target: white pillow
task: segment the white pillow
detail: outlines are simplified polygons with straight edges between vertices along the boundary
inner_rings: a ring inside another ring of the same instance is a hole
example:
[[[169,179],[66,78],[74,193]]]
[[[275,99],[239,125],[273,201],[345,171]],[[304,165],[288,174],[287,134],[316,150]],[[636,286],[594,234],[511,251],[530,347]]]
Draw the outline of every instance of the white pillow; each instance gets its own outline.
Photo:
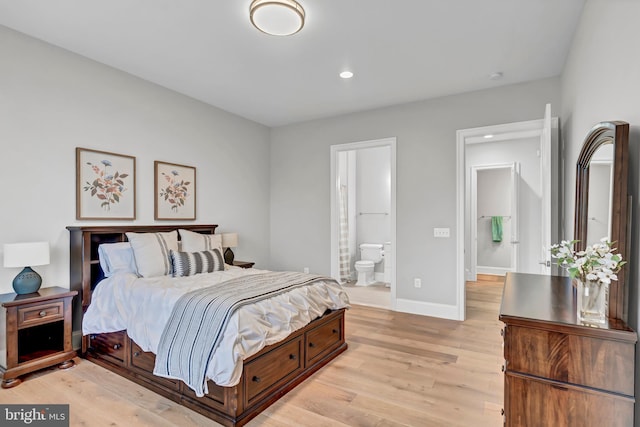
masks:
[[[108,243],[99,245],[98,249],[99,261],[105,277],[110,277],[116,273],[132,273],[137,274],[137,269],[133,251],[130,242],[122,242],[120,243]]]
[[[203,273],[210,273],[216,271],[224,271],[224,260],[220,251],[216,249],[215,250],[192,252],[181,252],[171,251],[171,256],[173,264],[173,276],[176,277],[190,276]]]
[[[222,248],[222,238],[220,234],[203,234],[190,231],[189,230],[179,229],[181,241],[181,251],[188,252],[197,252],[218,249],[221,254],[223,253]]]
[[[170,254],[171,250],[178,251],[177,231],[173,231],[164,233],[136,233],[130,232],[126,233],[128,239],[133,249],[138,272],[139,275],[145,278],[163,276],[172,274],[172,264]]]

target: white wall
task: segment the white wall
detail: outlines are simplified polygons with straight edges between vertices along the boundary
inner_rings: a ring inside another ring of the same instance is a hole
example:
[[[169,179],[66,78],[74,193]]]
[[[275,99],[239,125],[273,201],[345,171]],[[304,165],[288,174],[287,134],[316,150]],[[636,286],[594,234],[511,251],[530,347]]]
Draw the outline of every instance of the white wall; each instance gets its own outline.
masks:
[[[470,219],[477,222],[477,266],[510,270],[512,268],[511,263],[512,248],[511,237],[512,214],[511,210],[512,200],[512,181],[510,168],[477,170],[477,217]],[[502,239],[497,242],[493,241],[492,216],[498,216],[502,218]]]
[[[456,153],[456,130],[461,129],[541,118],[546,102],[559,106],[559,78],[544,80],[418,102],[309,122],[273,129],[271,135],[271,266],[276,269],[300,270],[305,266],[318,273],[330,274],[330,145],[397,136],[397,298],[416,301],[430,308],[429,304],[455,305],[456,292]],[[433,227],[450,227],[451,239],[434,239]],[[422,277],[422,288],[413,287],[413,277]]]
[[[269,258],[269,129],[260,125],[0,26],[0,122],[0,171],[3,187],[0,214],[0,243],[46,240],[51,243],[51,265],[34,268],[43,276],[43,286],[69,287],[69,248],[67,225],[111,224],[124,222],[75,221],[75,147],[84,147],[135,156],[137,161],[137,224],[153,224],[153,161],[160,160],[197,167],[197,223],[217,223],[221,229],[240,233],[236,259],[256,260],[258,266],[267,266]],[[12,292],[11,282],[20,269],[0,269],[0,293]]]
[[[587,215],[588,216],[587,237],[587,244],[591,245],[600,241],[601,238],[610,236],[610,224],[611,200],[611,183],[612,163],[595,163],[592,159],[589,169],[589,183]]]
[[[356,150],[356,220],[357,224],[356,231],[357,246],[363,243],[374,243],[383,244],[391,240],[391,226],[390,222],[391,196],[391,151],[389,147],[377,147]],[[385,264],[381,262],[375,265],[375,272],[382,272]],[[360,259],[359,253],[356,259]],[[353,265],[352,271],[356,269]]]
[[[566,183],[566,230],[573,230],[574,194],[575,181],[574,166],[583,140],[593,125],[604,120],[622,120],[630,123],[629,192],[632,196],[633,220],[631,234],[631,255],[627,267],[627,279],[630,286],[628,324],[637,331],[639,324],[639,296],[638,287],[640,259],[640,173],[640,57],[637,53],[640,39],[640,27],[637,20],[640,15],[640,2],[633,0],[589,0],[585,6],[581,20],[572,45],[562,78],[562,98],[563,136],[565,145]],[[640,395],[640,377],[636,368],[636,395]],[[636,366],[640,366],[640,352],[636,351]],[[640,425],[640,417],[636,411],[636,425]]]

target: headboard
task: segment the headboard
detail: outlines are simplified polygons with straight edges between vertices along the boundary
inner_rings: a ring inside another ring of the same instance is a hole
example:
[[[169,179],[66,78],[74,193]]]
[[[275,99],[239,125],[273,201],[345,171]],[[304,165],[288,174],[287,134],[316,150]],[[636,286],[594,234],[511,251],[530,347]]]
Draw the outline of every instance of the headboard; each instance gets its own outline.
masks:
[[[214,234],[218,225],[208,225],[190,224],[188,225],[147,225],[139,226],[135,225],[111,226],[71,226],[67,227],[70,233],[70,289],[78,291],[78,295],[74,298],[73,311],[73,336],[74,348],[79,348],[82,335],[82,318],[84,312],[91,302],[91,294],[96,285],[104,276],[98,260],[98,246],[103,243],[127,242],[126,232],[166,232],[179,229],[183,229],[204,234]]]

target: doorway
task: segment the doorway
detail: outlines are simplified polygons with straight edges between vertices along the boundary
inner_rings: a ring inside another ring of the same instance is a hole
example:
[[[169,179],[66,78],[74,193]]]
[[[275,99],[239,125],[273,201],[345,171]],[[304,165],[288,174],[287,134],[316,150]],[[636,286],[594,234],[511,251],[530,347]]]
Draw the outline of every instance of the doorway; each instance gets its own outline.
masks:
[[[396,138],[383,139],[335,145],[330,147],[331,162],[331,276],[345,284],[352,303],[395,309],[396,293],[395,264],[396,239]],[[361,264],[356,268],[355,263],[360,260],[360,248],[363,243],[375,245],[368,252],[375,257],[378,248],[382,259],[374,259],[373,271],[365,276],[371,280],[365,280]]]
[[[478,217],[470,218],[470,188],[471,174],[466,158],[470,149],[498,143],[507,148],[531,140],[535,146],[534,152],[529,154],[529,160],[533,159],[537,173],[537,178],[532,178],[529,185],[521,184],[518,199],[522,201],[526,193],[536,199],[525,209],[519,204],[519,234],[523,233],[526,227],[535,228],[532,240],[526,242],[526,249],[521,235],[518,239],[519,243],[517,264],[520,271],[526,266],[527,272],[550,274],[550,257],[548,249],[551,242],[557,240],[562,214],[558,205],[560,166],[557,146],[558,142],[557,134],[558,128],[557,118],[550,118],[551,107],[547,104],[543,119],[461,130],[457,131],[457,227],[459,231],[457,242],[456,304],[459,320],[465,320],[466,300],[465,295],[467,279],[471,278],[470,263],[471,251],[471,221],[478,221]],[[492,152],[484,163],[514,162],[495,156],[503,151],[502,150]],[[540,223],[533,226],[525,223],[525,213],[529,218]]]
[[[470,237],[469,241],[470,257],[469,271],[466,280],[471,281],[477,281],[477,274],[504,276],[508,272],[518,272],[519,225],[519,198],[520,166],[519,162],[502,164],[487,164],[470,166],[470,222]]]

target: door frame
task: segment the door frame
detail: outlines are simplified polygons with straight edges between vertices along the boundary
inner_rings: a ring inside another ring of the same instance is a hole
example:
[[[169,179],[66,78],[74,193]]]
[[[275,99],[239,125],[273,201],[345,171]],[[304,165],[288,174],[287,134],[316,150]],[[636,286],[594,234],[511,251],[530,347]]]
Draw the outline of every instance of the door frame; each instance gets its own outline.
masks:
[[[391,173],[390,192],[390,223],[391,259],[390,265],[391,271],[390,294],[390,304],[391,310],[396,310],[396,256],[397,252],[396,233],[396,137],[390,137],[382,139],[340,144],[330,145],[330,188],[331,234],[330,238],[331,252],[331,276],[339,281],[339,264],[338,260],[339,246],[339,240],[338,236],[339,222],[338,186],[339,184],[338,157],[340,152],[371,148],[384,147],[390,147],[390,169]]]
[[[457,215],[456,224],[458,232],[456,246],[456,303],[458,320],[464,320],[466,316],[466,298],[465,243],[467,238],[465,224],[466,220],[465,215],[466,164],[465,157],[467,145],[473,144],[538,137],[542,135],[544,124],[544,119],[534,120],[481,127],[458,130],[456,133],[457,147],[456,181],[457,193],[456,207]],[[551,127],[557,129],[558,125],[557,117],[553,117]],[[557,217],[551,220],[556,221]],[[547,165],[550,169],[552,165]]]

